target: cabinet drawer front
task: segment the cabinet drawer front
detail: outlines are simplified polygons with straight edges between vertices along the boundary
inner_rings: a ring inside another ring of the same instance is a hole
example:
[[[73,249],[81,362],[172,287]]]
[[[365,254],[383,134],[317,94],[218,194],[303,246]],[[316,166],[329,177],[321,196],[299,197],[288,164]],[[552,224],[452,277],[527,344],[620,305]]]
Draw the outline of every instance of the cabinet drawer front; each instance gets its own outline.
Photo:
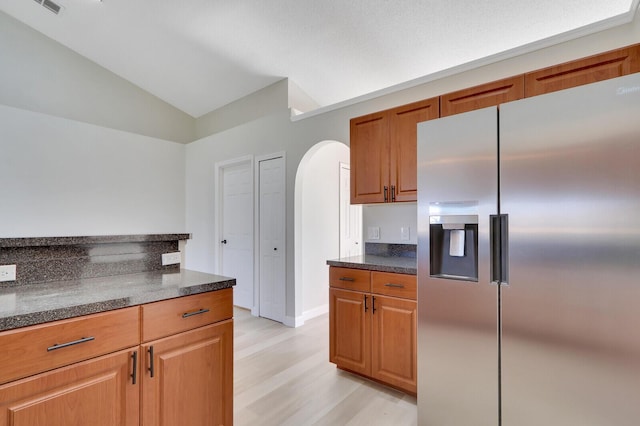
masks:
[[[4,383],[21,378],[136,345],[139,343],[139,307],[133,307],[124,309],[96,314],[3,332],[0,336],[0,383]]]
[[[371,290],[371,282],[370,284],[371,271],[337,267],[330,267],[330,286],[336,288],[340,288],[359,291],[368,292]]]
[[[403,298],[414,300],[417,298],[417,281],[415,275],[379,272],[374,271],[371,278],[372,284],[372,293],[374,293]]]
[[[233,297],[232,288],[220,290],[147,304],[142,306],[142,341],[145,342],[174,334],[199,327],[233,317]]]

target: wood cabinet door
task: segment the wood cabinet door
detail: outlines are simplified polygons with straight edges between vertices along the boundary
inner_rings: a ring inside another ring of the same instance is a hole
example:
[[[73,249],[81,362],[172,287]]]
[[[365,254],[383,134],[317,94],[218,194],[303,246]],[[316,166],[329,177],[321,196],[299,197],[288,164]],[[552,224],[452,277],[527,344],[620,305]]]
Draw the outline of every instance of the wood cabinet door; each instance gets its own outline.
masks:
[[[389,118],[388,112],[384,111],[352,119],[350,123],[350,152],[351,174],[351,203],[356,204],[385,202],[385,191],[389,195],[389,130],[388,126]]]
[[[373,295],[372,311],[372,377],[413,394],[417,393],[417,302],[389,297]]]
[[[410,104],[391,110],[390,129],[390,193],[391,201],[417,201],[417,123],[424,121],[439,118],[439,98],[430,99]]]
[[[517,100],[524,98],[524,75],[520,75],[488,83],[454,92],[441,96],[440,100],[441,104],[441,117],[445,117],[451,115],[466,112]]]
[[[525,74],[525,89],[526,97],[530,97],[591,83],[622,76],[640,71],[640,43],[624,48],[608,52],[550,67]]]
[[[371,301],[371,295],[366,293],[330,288],[330,362],[334,363],[341,368],[365,375],[371,375],[370,355],[371,333],[371,321],[369,313]]]
[[[233,424],[233,319],[221,322],[154,341],[142,345],[143,368],[141,425],[149,426],[166,425],[213,426]]]
[[[136,349],[125,350],[12,382],[0,386],[0,426],[34,426],[38,425],[55,426],[133,426],[139,424],[139,408],[140,386],[132,383],[133,356]]]

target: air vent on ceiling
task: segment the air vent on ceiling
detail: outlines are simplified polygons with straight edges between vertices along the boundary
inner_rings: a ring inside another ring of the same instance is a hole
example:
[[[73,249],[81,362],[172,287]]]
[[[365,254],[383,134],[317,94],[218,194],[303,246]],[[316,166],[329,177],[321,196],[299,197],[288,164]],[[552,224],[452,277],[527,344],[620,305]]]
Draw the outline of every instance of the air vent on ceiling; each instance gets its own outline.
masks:
[[[42,5],[44,7],[56,14],[59,14],[62,8],[61,6],[50,0],[43,0]]]

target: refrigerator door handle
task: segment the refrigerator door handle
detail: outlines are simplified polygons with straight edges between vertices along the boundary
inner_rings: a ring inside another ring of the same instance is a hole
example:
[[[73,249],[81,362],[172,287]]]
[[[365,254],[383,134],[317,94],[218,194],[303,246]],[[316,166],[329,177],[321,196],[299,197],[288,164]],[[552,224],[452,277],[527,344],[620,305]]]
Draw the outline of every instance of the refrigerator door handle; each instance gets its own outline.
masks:
[[[490,215],[490,279],[492,284],[509,285],[508,251],[508,214]]]

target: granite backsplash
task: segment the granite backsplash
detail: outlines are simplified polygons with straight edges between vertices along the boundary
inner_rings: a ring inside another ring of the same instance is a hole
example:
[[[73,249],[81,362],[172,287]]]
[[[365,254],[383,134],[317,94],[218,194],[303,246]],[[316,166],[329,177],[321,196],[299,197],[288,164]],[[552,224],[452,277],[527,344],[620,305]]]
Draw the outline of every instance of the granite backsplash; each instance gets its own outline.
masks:
[[[159,270],[170,272],[180,270],[180,264],[162,266],[161,254],[179,251],[179,241],[189,239],[191,234],[147,234],[143,235],[124,235],[24,238],[0,238],[0,265],[16,264],[16,281],[0,282],[0,287],[37,283],[117,275],[131,273]]]
[[[413,244],[402,244],[380,243],[373,243],[365,242],[365,255],[371,255],[389,257],[403,257],[416,258],[416,251],[417,245]]]

